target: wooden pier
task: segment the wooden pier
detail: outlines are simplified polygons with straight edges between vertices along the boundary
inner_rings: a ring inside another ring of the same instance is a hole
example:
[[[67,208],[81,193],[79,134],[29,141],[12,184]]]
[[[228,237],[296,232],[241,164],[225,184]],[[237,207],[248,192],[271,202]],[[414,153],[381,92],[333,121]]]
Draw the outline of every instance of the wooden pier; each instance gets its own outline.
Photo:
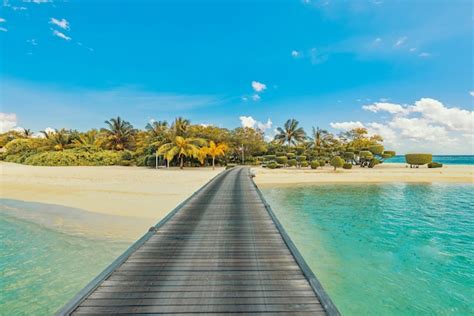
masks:
[[[221,173],[180,205],[132,246],[59,311],[57,315],[160,314],[232,314],[236,313],[255,314],[306,315],[339,315],[338,311],[287,235],[251,178],[249,168],[237,167]]]

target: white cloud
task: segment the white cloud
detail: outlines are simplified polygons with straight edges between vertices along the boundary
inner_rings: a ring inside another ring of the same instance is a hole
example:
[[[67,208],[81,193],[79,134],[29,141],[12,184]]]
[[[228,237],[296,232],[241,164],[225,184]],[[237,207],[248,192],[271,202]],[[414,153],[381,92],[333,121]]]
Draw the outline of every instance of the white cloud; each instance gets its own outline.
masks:
[[[410,48],[409,51],[409,52],[413,52],[417,51],[417,48],[413,47],[414,48]]]
[[[68,36],[63,33],[56,30],[53,30],[53,35],[63,39],[67,41],[70,41],[71,39],[72,38]]]
[[[241,126],[244,127],[256,129],[263,131],[272,127],[272,123],[271,119],[268,119],[266,123],[261,122],[256,120],[251,116],[240,116],[239,118],[241,122]]]
[[[37,39],[31,39],[29,40],[28,40],[25,42],[29,43],[34,46],[38,45],[37,41],[35,40]]]
[[[401,37],[396,41],[394,45],[395,47],[399,47],[403,45],[406,42],[407,38],[408,37],[405,36]]]
[[[389,126],[398,130],[402,136],[412,140],[431,141],[446,142],[448,139],[448,135],[447,131],[444,127],[440,126],[431,125],[427,120],[420,118],[415,118],[395,117],[389,124]]]
[[[469,94],[472,96],[474,96],[474,91],[470,91]]]
[[[23,0],[23,2],[28,3],[42,4],[43,3],[51,3],[54,1],[50,0]]]
[[[431,54],[424,52],[421,53],[417,56],[424,58],[430,57],[431,55]]]
[[[64,18],[60,20],[55,18],[51,18],[49,23],[52,24],[53,24],[65,30],[69,30],[69,22],[65,19]]]
[[[0,18],[0,23],[6,22],[7,21],[3,18]]]
[[[266,85],[260,82],[256,81],[252,81],[251,85],[253,89],[257,92],[261,92],[265,90],[267,87]]]
[[[3,27],[2,27],[0,27],[0,31],[7,32],[9,31],[5,28]]]
[[[257,94],[253,94],[255,95],[252,95],[252,100],[257,101],[258,101],[262,98]]]
[[[376,113],[382,111],[383,111],[387,112],[391,114],[405,114],[409,113],[409,110],[405,107],[402,106],[398,104],[389,103],[385,102],[376,102],[376,103],[369,105],[364,105],[362,108],[369,111]]]
[[[299,52],[295,50],[294,49],[291,53],[291,56],[297,58],[295,57],[299,57],[300,56],[300,52]]]
[[[248,102],[248,97],[245,96],[241,98],[242,100],[246,102],[247,100]]]
[[[331,122],[330,125],[332,128],[341,130],[346,131],[348,131],[357,128],[362,128],[366,127],[359,121],[353,122],[354,121],[349,121],[347,122]]]
[[[6,113],[0,112],[0,133],[3,133],[11,130],[17,127],[17,117],[15,113]]]
[[[383,40],[379,37],[377,38],[373,41],[374,46],[375,45],[380,44],[382,41]]]

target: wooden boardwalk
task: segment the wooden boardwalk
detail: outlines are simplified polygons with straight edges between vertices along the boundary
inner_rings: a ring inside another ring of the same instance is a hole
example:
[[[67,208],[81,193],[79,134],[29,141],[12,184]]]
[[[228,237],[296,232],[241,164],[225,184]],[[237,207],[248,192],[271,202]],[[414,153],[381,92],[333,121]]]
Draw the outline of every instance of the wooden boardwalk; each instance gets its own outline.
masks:
[[[57,315],[178,314],[201,313],[206,314],[261,313],[287,315],[340,315],[283,229],[251,178],[248,168],[239,167],[225,171],[217,176],[173,211],[105,270],[60,311]]]

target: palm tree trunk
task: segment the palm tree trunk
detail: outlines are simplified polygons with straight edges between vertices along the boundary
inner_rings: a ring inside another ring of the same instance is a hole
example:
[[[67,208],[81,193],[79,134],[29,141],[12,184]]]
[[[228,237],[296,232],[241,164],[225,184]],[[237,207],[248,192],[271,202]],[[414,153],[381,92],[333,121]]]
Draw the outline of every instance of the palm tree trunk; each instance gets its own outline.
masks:
[[[183,169],[184,165],[184,158],[182,155],[180,158],[180,169]]]
[[[215,168],[215,157],[212,157],[212,165],[214,171]]]

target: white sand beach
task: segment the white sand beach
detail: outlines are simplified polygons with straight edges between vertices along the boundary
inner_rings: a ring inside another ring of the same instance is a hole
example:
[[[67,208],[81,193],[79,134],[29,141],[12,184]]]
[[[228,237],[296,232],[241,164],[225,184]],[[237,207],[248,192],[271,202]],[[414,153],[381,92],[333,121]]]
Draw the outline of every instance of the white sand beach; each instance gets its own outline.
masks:
[[[292,185],[318,183],[372,183],[395,182],[428,183],[474,183],[474,166],[470,165],[446,165],[441,168],[430,169],[425,166],[418,168],[408,168],[406,164],[398,163],[387,163],[379,165],[372,169],[366,168],[354,167],[350,170],[338,169],[335,172],[332,167],[327,166],[313,170],[307,168],[303,169],[289,168],[271,170],[259,167],[253,168],[256,174],[255,181],[259,186]]]

